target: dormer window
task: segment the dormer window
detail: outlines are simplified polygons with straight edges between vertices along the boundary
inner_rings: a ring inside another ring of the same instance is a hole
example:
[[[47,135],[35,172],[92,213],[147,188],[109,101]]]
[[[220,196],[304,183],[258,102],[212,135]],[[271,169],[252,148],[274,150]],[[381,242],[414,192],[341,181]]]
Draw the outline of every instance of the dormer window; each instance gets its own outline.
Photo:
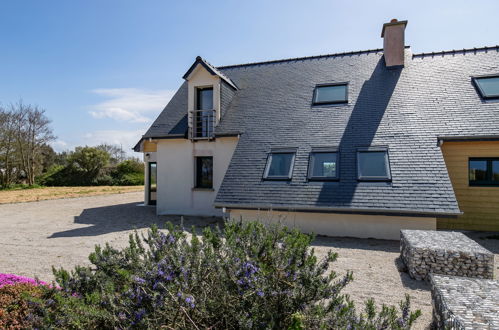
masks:
[[[193,121],[193,130],[195,138],[208,138],[212,137],[213,133],[215,114],[215,110],[213,106],[213,87],[196,87],[196,106],[194,112]]]
[[[499,99],[499,74],[494,76],[473,77],[473,81],[476,87],[482,98],[487,99]]]
[[[333,84],[325,84],[317,85],[314,91],[313,101],[313,105],[337,104],[342,103],[348,103],[348,83],[335,83]]]

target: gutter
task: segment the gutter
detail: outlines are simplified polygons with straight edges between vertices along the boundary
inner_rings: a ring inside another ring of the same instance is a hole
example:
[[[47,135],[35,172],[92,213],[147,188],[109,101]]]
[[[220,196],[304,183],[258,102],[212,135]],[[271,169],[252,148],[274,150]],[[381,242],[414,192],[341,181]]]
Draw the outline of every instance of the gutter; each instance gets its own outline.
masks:
[[[171,134],[167,136],[157,137],[142,137],[136,144],[132,149],[136,152],[142,152],[138,147],[142,141],[151,139],[152,140],[159,140],[180,139],[188,139],[185,134]],[[241,133],[237,132],[233,132],[229,133],[215,134],[214,138],[233,137],[240,137]]]
[[[464,213],[462,212],[432,212],[416,210],[388,209],[370,209],[352,208],[330,207],[304,206],[278,206],[259,204],[236,204],[214,203],[214,208],[240,209],[249,210],[271,210],[278,211],[301,212],[331,213],[350,214],[378,215],[401,216],[430,217],[437,217],[454,218]]]

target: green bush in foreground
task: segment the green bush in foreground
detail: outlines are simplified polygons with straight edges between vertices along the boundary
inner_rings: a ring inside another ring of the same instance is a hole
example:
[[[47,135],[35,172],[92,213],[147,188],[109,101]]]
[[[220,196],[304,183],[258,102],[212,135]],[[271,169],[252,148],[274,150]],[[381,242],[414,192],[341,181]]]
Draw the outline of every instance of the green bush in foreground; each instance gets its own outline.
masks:
[[[143,239],[136,234],[130,236],[129,246],[121,250],[109,246],[99,247],[89,256],[93,266],[77,268],[70,273],[62,269],[53,271],[61,289],[47,289],[43,303],[39,302],[32,318],[36,327],[81,328],[133,328],[222,329],[408,329],[421,312],[409,312],[409,298],[400,304],[401,311],[385,306],[377,309],[373,301],[368,301],[362,311],[357,311],[353,303],[341,291],[352,279],[351,272],[340,278],[329,267],[338,255],[331,253],[319,261],[310,245],[313,237],[281,226],[266,227],[257,222],[247,223],[228,222],[223,230],[205,229],[201,240],[195,235],[189,238],[185,232],[170,225],[166,234],[153,227]]]

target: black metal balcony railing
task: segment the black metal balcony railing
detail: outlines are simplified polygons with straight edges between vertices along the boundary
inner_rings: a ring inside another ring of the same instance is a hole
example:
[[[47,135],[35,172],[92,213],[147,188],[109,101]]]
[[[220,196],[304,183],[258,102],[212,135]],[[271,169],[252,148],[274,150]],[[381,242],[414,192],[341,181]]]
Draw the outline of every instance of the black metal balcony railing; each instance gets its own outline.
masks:
[[[214,137],[215,118],[215,110],[193,110],[191,118],[190,139],[210,139]]]

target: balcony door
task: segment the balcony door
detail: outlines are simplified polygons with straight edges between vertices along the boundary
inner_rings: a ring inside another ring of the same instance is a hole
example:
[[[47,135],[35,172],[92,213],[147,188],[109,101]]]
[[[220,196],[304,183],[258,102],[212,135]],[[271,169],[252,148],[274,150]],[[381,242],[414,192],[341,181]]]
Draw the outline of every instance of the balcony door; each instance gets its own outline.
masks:
[[[208,87],[206,88],[197,88],[196,102],[195,121],[195,126],[194,128],[195,132],[194,137],[210,137],[213,131],[213,121],[214,117],[213,112],[214,111],[213,104],[213,87]]]

